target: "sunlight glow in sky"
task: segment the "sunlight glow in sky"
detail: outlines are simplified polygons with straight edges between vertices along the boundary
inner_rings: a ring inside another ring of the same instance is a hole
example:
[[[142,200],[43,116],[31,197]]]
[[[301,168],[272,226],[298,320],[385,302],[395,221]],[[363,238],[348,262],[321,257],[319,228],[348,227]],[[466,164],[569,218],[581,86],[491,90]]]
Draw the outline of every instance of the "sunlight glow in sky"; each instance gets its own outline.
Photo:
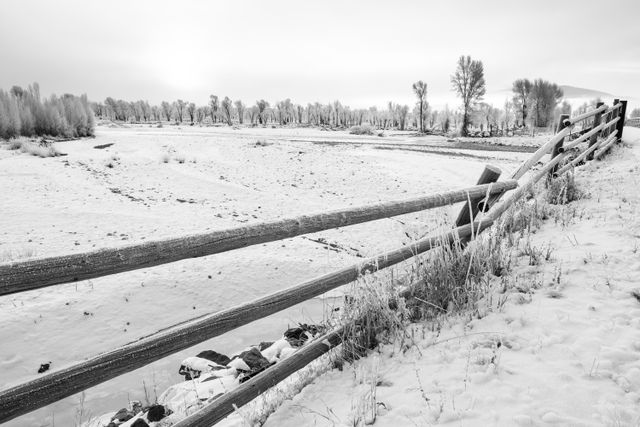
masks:
[[[516,77],[543,78],[562,84],[599,90],[623,97],[640,97],[640,3],[636,0],[613,0],[609,3],[571,0],[530,2],[507,0],[410,1],[346,0],[304,1],[156,1],[2,0],[0,4],[0,88],[39,82],[43,93],[87,93],[91,100],[102,100],[108,96],[130,100],[145,99],[152,103],[181,98],[204,105],[211,93],[252,104],[261,97],[272,103],[289,97],[297,103],[340,101],[353,107],[384,106],[389,101],[413,105],[412,83],[421,79],[428,83],[428,100],[432,105],[457,104],[448,82],[460,55],[467,54],[484,62],[488,101],[501,105]]]

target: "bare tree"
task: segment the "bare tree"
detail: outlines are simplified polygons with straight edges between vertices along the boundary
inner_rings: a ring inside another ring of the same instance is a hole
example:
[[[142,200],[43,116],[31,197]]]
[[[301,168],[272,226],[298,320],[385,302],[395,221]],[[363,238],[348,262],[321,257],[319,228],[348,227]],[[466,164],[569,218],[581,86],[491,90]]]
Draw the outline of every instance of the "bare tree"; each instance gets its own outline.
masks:
[[[218,96],[214,95],[210,95],[210,103],[209,101],[210,113],[213,124],[214,123],[218,122],[217,121],[219,106],[219,101]]]
[[[533,122],[535,127],[547,127],[552,123],[554,111],[559,102],[563,96],[563,91],[557,84],[541,79],[536,79],[533,83],[530,97],[532,106],[534,113]]]
[[[400,130],[404,130],[409,110],[409,106],[405,105],[403,106],[397,106],[397,110],[398,124]]]
[[[523,126],[526,126],[526,121],[528,113],[528,103],[531,92],[532,87],[532,83],[527,79],[519,79],[513,82],[512,91],[514,93],[513,100],[516,107],[521,111],[522,123]]]
[[[260,124],[266,124],[265,115],[266,111],[269,107],[269,103],[263,99],[259,101],[256,101],[256,105],[258,109],[258,116]]]
[[[427,88],[427,84],[420,80],[412,85],[413,89],[418,99],[419,113],[419,124],[420,132],[425,132],[424,119],[424,111],[426,106]]]
[[[506,100],[505,98],[504,109],[503,124],[503,128],[509,129],[511,118],[513,115],[514,104],[507,98]]]
[[[451,81],[453,88],[462,99],[463,105],[463,115],[461,132],[462,136],[467,136],[467,127],[469,123],[469,115],[476,102],[480,101],[486,92],[486,88],[482,61],[476,60],[472,60],[470,56],[462,56],[459,59],[456,71],[451,77]]]
[[[246,108],[244,104],[243,104],[241,100],[237,100],[236,102],[235,100],[235,104],[238,115],[239,124],[243,124],[244,113]]]
[[[192,102],[187,105],[187,111],[189,115],[192,126],[194,123],[195,115],[196,111],[196,107],[195,103]]]
[[[183,114],[186,103],[183,100],[179,99],[174,103],[174,107],[176,111],[177,119],[181,124],[183,120]]]
[[[226,97],[225,97],[223,101],[221,103],[220,108],[223,116],[229,126],[232,126],[232,118],[231,120],[232,112],[232,102],[230,98]]]
[[[165,116],[167,121],[171,121],[172,106],[171,105],[169,102],[163,101],[161,104],[161,108]]]

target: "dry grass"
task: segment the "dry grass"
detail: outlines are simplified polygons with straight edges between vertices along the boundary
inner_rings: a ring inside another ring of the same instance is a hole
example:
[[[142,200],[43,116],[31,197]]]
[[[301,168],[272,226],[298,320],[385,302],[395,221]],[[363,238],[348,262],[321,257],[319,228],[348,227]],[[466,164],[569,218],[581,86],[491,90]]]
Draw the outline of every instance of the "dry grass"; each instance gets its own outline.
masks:
[[[547,202],[554,205],[563,205],[585,197],[584,192],[580,190],[575,182],[575,178],[573,173],[569,172],[553,179],[549,182],[546,197]]]
[[[60,156],[62,154],[51,144],[45,144],[25,138],[17,138],[9,141],[6,146],[10,150],[19,150],[24,153],[43,158]]]
[[[354,126],[349,129],[349,133],[351,134],[358,135],[374,135],[375,131],[373,127],[368,124],[364,124],[359,126]]]

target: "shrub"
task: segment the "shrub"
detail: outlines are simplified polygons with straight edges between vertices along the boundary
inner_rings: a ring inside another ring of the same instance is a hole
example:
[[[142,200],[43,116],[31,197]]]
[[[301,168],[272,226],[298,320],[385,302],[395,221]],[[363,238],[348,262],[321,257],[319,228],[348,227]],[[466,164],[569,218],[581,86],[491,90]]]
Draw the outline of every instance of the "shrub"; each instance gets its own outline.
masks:
[[[12,140],[8,147],[9,149],[14,150],[19,150],[24,153],[43,158],[50,157],[54,157],[60,155],[60,153],[56,148],[51,145],[43,144],[33,141],[28,140],[24,138],[17,138],[19,139]]]
[[[546,196],[548,203],[558,205],[566,204],[584,197],[584,193],[577,187],[573,173],[568,172],[561,176],[553,179],[549,182]]]
[[[375,133],[373,127],[368,124],[363,124],[365,125],[351,127],[349,131],[350,134],[359,135],[374,135]]]
[[[95,121],[93,113],[85,94],[80,97],[68,94],[58,97],[54,95],[42,101],[40,97],[39,88],[37,83],[25,89],[15,87],[8,93],[0,90],[0,138],[8,139],[20,136],[41,136],[45,135],[70,138],[90,136],[94,134]]]

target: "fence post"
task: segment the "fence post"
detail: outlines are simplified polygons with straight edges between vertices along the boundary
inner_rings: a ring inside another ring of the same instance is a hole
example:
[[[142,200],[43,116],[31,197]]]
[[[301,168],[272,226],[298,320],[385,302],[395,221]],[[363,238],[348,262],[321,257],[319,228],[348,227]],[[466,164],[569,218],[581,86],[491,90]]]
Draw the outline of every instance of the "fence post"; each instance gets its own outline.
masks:
[[[469,201],[465,202],[460,212],[456,221],[456,227],[458,227],[469,224],[476,216],[480,210],[479,204],[485,197],[485,195],[470,199],[471,211],[470,210]],[[477,184],[487,184],[496,182],[501,174],[501,170],[495,166],[487,165],[486,166],[478,180]],[[482,212],[486,212],[488,206],[483,206]]]
[[[598,131],[598,132],[591,136],[589,143],[589,148],[590,148],[595,144],[597,143],[597,140],[601,132],[602,131]],[[594,117],[593,126],[593,128],[597,127],[601,122],[602,113],[598,112]],[[594,152],[595,151],[591,151],[588,156],[586,160],[590,160],[589,161],[593,160]],[[605,103],[603,102],[599,102],[596,104],[596,108],[600,108]]]
[[[562,131],[567,125],[565,122],[565,120],[569,119],[570,115],[568,114],[561,114],[559,120],[556,133]],[[555,158],[556,156],[560,154],[564,141],[563,137],[554,147],[551,155],[551,159]],[[553,177],[554,174],[557,170],[559,165],[555,165],[549,172],[549,179]]]
[[[617,124],[617,128],[618,132],[617,135],[618,139],[621,143],[622,139],[623,130],[625,123],[626,113],[627,101],[625,100],[621,100],[622,106],[619,110],[619,115],[620,119]]]
[[[606,138],[612,133],[613,129],[609,127],[600,135],[604,138]],[[607,123],[613,119],[613,112],[610,112],[606,114],[605,123]],[[614,99],[613,102],[612,106],[615,106],[619,101],[619,99]]]

